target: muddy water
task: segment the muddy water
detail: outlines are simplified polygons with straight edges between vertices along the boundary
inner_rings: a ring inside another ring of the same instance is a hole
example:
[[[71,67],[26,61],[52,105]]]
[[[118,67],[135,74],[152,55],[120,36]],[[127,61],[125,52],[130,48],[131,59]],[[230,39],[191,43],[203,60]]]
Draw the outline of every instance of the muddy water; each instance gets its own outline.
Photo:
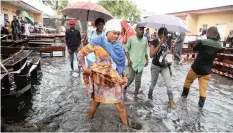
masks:
[[[102,132],[133,131],[151,131],[155,132],[170,131],[233,131],[233,80],[213,74],[208,86],[208,95],[203,111],[199,110],[197,105],[199,96],[198,81],[194,82],[190,91],[188,98],[184,100],[180,98],[185,77],[191,63],[185,63],[181,65],[177,65],[173,66],[173,78],[172,76],[174,99],[178,108],[174,109],[167,108],[168,97],[167,97],[165,84],[161,76],[159,78],[153,94],[154,100],[152,101],[148,100],[147,96],[150,83],[150,65],[144,69],[141,91],[138,102],[133,101],[134,84],[131,85],[127,94],[128,100],[126,104],[130,121],[136,121],[141,123],[143,127],[141,130],[137,130],[123,126],[118,116],[117,111],[113,105],[103,104],[100,105],[93,120],[87,120],[87,111],[91,100],[86,96],[82,80],[77,72],[71,72],[68,59],[64,57],[65,58],[42,58],[42,67],[43,77],[40,85],[36,86],[36,91],[32,98],[32,104],[29,111],[27,112],[25,121],[26,123],[35,124],[39,123],[43,125],[40,131],[54,131],[58,132],[73,131],[95,131]]]

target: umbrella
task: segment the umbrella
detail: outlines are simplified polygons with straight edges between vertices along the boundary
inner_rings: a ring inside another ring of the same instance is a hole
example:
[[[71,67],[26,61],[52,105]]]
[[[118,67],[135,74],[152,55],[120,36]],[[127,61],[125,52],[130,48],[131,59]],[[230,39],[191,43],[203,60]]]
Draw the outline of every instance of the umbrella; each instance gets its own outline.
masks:
[[[126,43],[129,38],[134,35],[135,35],[135,30],[126,22],[128,21],[122,20],[121,23],[122,27],[126,30],[125,31],[124,35],[120,37],[120,41],[121,39],[123,43]],[[126,36],[126,41],[124,37]]]
[[[17,10],[16,14],[21,17],[29,17],[29,16],[27,12],[23,10]]]
[[[102,18],[106,21],[112,19],[113,17],[105,8],[97,4],[88,2],[78,2],[74,4],[72,4],[66,7],[62,10],[62,14],[76,19],[78,20],[85,21],[94,21],[98,18]]]
[[[161,28],[162,27],[166,27],[168,31],[177,32],[189,32],[189,31],[185,24],[183,20],[173,15],[153,15],[151,16],[150,16],[139,22],[140,25],[147,27],[151,27],[157,29]]]
[[[131,37],[131,36],[135,35],[135,30],[126,22],[128,21],[122,20],[121,23],[122,27],[126,30],[127,38]]]
[[[34,24],[34,22],[32,18],[30,17],[25,17],[25,19],[29,22],[27,23]]]

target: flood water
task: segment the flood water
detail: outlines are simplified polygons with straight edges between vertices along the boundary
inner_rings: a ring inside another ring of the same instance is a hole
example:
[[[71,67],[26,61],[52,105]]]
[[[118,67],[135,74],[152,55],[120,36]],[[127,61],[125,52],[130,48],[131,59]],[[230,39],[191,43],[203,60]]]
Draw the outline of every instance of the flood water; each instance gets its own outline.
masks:
[[[86,96],[85,90],[81,76],[76,72],[71,72],[68,57],[57,57],[49,58],[42,58],[41,62],[43,75],[40,85],[35,86],[35,91],[31,99],[31,104],[24,120],[23,121],[14,123],[14,125],[26,124],[33,125],[34,131],[70,132],[99,132],[138,131],[145,132],[182,131],[198,132],[221,131],[233,131],[233,80],[228,78],[213,74],[207,90],[207,99],[204,107],[202,111],[198,110],[199,91],[198,80],[194,82],[190,91],[188,98],[184,100],[180,98],[182,91],[185,78],[186,75],[191,63],[184,63],[181,65],[174,65],[173,68],[173,78],[172,76],[173,86],[174,100],[177,106],[175,109],[168,108],[168,99],[165,84],[161,76],[160,75],[153,95],[153,101],[148,100],[147,96],[150,83],[150,63],[144,70],[142,79],[142,85],[140,91],[138,103],[133,101],[134,83],[129,87],[127,95],[128,99],[126,103],[128,112],[129,120],[138,122],[142,124],[142,129],[138,130],[126,127],[122,125],[115,106],[110,104],[101,104],[98,109],[93,120],[87,120],[87,111],[89,107],[91,99]],[[23,131],[21,130],[14,129],[17,131]]]

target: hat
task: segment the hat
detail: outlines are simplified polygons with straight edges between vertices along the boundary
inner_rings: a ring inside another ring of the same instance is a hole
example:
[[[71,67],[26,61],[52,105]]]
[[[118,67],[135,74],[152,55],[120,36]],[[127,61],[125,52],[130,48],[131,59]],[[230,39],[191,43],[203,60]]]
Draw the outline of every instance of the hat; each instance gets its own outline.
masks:
[[[74,24],[76,23],[75,20],[71,19],[73,20],[69,20],[69,24],[75,25]]]
[[[139,23],[136,25],[136,28],[145,28],[145,26]]]
[[[106,33],[112,31],[117,31],[121,32],[122,29],[120,21],[117,19],[112,19],[108,21],[107,22],[105,26],[105,31]]]

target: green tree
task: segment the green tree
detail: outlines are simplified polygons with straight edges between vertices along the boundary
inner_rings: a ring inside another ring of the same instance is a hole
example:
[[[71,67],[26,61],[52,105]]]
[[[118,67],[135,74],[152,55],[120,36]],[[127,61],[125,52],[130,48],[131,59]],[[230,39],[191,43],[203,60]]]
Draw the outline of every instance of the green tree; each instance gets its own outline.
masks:
[[[64,16],[61,12],[68,4],[69,3],[68,0],[42,0],[43,4],[47,6],[51,6],[53,10],[55,10],[58,17],[62,20],[61,23],[63,26],[66,20],[66,16]]]
[[[57,15],[61,18],[63,18],[64,17],[61,12],[68,4],[69,3],[68,0],[42,0],[45,5],[48,5],[52,7],[52,9],[56,11]]]
[[[135,23],[139,21],[140,21],[141,17],[141,12],[137,7],[132,1],[133,0],[117,0],[111,1],[103,0],[99,0],[98,3],[98,4],[102,6],[107,10],[114,16],[115,16],[120,19],[124,19],[132,21],[131,22],[131,23]]]

